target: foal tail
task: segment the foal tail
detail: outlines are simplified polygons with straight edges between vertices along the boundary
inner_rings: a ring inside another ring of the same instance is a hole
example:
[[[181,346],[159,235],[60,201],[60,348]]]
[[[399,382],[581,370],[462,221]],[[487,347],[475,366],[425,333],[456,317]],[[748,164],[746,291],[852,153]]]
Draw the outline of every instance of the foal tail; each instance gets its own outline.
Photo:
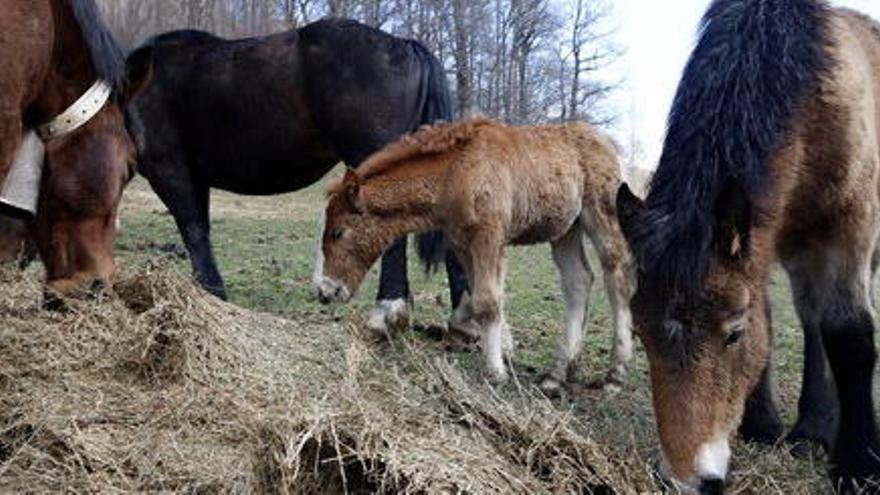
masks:
[[[420,43],[413,42],[414,50],[421,62],[422,74],[422,90],[425,94],[425,98],[420,121],[420,125],[429,125],[439,121],[452,122],[454,118],[452,100],[444,67],[435,56]],[[446,258],[446,245],[444,237],[441,232],[435,231],[417,235],[417,254],[428,272],[436,271]]]

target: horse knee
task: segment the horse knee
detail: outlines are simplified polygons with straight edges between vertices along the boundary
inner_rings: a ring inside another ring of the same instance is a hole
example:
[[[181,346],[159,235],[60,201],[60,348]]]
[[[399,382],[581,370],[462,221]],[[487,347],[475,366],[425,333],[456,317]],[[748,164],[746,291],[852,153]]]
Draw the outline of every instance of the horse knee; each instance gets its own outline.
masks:
[[[874,323],[869,311],[862,309],[842,312],[838,311],[824,316],[821,325],[823,341],[825,345],[826,353],[836,375],[841,374],[845,376],[835,376],[837,382],[846,381],[852,373],[856,379],[864,370],[873,368],[877,359],[877,353],[874,344]]]
[[[496,297],[475,295],[471,301],[471,307],[473,318],[481,325],[486,325],[499,318],[500,312],[500,301]]]

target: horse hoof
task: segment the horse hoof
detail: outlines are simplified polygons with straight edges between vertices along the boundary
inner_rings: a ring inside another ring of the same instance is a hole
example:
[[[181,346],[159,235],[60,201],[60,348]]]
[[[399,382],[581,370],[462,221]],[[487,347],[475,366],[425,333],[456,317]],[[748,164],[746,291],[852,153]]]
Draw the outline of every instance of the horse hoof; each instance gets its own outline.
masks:
[[[396,299],[394,300],[382,300],[377,302],[376,306],[372,309],[366,325],[367,329],[374,334],[389,338],[393,337],[409,328],[410,324],[410,316],[409,307],[405,299]]]
[[[488,382],[492,385],[500,385],[507,382],[509,379],[509,375],[507,371],[503,368],[499,370],[486,370],[486,378]]]
[[[556,399],[560,398],[565,390],[565,386],[563,382],[551,375],[546,375],[541,381],[539,387],[543,394],[550,399]]]
[[[478,325],[473,320],[457,321],[453,317],[448,323],[448,333],[451,338],[465,342],[474,342],[479,341],[481,333]]]

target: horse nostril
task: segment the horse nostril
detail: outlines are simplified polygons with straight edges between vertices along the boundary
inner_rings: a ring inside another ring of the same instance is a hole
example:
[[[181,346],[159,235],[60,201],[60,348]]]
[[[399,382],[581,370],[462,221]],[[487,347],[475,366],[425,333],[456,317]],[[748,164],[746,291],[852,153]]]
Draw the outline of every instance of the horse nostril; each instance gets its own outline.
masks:
[[[724,491],[724,480],[720,478],[705,478],[701,480],[699,488],[699,495],[722,495]]]
[[[330,298],[328,298],[322,291],[318,291],[318,298],[320,302],[320,303],[325,304],[325,305],[331,303]]]

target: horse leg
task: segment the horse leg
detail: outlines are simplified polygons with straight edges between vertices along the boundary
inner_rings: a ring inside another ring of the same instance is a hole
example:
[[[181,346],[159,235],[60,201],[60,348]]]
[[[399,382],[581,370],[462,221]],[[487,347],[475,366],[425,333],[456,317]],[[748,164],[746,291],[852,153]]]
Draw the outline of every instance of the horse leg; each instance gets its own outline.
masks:
[[[633,352],[632,330],[633,322],[630,307],[630,300],[634,292],[634,282],[628,266],[629,252],[623,237],[618,228],[617,219],[603,214],[604,209],[599,206],[585,209],[581,216],[581,223],[596,250],[602,266],[606,291],[612,311],[615,331],[612,343],[611,363],[604,384],[612,389],[619,388],[625,379],[628,365],[632,358]]]
[[[384,254],[381,261],[380,284],[376,304],[372,310],[367,322],[367,328],[371,331],[381,335],[392,336],[407,329],[410,324],[410,314],[411,298],[407,275],[407,238],[403,237],[395,242]]]
[[[823,292],[827,282],[814,278],[816,273],[821,273],[821,262],[805,258],[800,260],[788,261],[784,265],[790,277],[795,307],[804,332],[804,363],[801,392],[798,404],[798,418],[793,428],[786,436],[786,441],[794,445],[796,454],[805,455],[810,449],[810,444],[817,444],[830,453],[834,440],[835,427],[837,420],[837,405],[820,330],[820,323]]]
[[[583,332],[587,321],[589,302],[594,276],[584,250],[582,228],[576,224],[560,239],[552,243],[552,254],[561,278],[561,285],[566,305],[564,334],[560,338],[554,367],[542,381],[540,387],[549,396],[558,395],[564,383],[573,377],[578,357],[582,347]]]
[[[483,329],[482,346],[489,380],[496,384],[507,380],[508,374],[504,363],[505,327],[503,308],[503,288],[506,263],[503,251],[503,242],[496,242],[490,237],[484,237],[473,243],[468,253],[473,267],[474,290],[471,304],[474,320]]]
[[[452,250],[448,249],[446,255],[446,266],[451,295],[452,313],[448,321],[448,332],[454,339],[466,345],[478,341],[481,332],[473,320],[470,305],[471,298],[469,292],[470,283],[464,267]]]
[[[877,357],[874,339],[874,326],[872,306],[869,302],[869,270],[866,261],[857,273],[849,272],[850,279],[839,279],[830,287],[828,304],[824,304],[820,322],[822,338],[837,389],[840,417],[836,440],[831,456],[832,478],[844,493],[857,492],[853,484],[861,484],[869,480],[880,481],[880,443],[874,411],[872,392],[873,373]],[[846,273],[846,266],[838,266],[840,272]]]
[[[154,190],[172,214],[189,253],[195,279],[208,292],[222,299],[227,298],[225,285],[217,267],[210,240],[209,205],[209,187],[195,185],[188,173],[184,174],[185,166],[166,165],[159,169],[164,170],[174,170],[175,175],[170,177],[151,173],[145,174]],[[154,170],[158,167],[149,167],[148,170]]]
[[[772,373],[773,367],[771,358],[762,374],[758,384],[747,400],[743,420],[738,430],[742,438],[747,441],[765,444],[773,444],[779,439],[783,432],[783,425],[777,409],[773,384]],[[767,300],[765,304],[767,314],[766,318],[768,325],[772,323],[770,304]]]

